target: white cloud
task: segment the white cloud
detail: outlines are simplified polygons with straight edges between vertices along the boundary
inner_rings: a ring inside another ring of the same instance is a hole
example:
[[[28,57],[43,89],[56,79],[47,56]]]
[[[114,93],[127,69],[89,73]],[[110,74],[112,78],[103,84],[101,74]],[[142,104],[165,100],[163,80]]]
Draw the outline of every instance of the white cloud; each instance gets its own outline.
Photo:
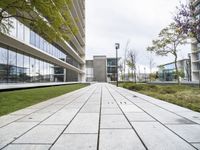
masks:
[[[127,40],[130,39],[130,47],[138,51],[138,63],[142,66],[147,66],[148,68],[148,63],[146,47],[150,45],[152,40],[156,37],[160,30],[172,22],[172,14],[175,10],[175,7],[179,4],[179,0],[141,0],[143,1],[135,0],[86,0],[86,59],[91,59],[95,55],[106,55],[109,57],[115,56],[114,42],[119,42],[121,45],[121,49],[119,50],[119,54],[122,58],[124,55],[124,50]],[[160,57],[156,56],[154,60],[157,65],[160,64],[169,62],[173,60],[173,57]],[[183,47],[183,52],[182,50],[179,58],[186,57],[188,52],[190,52],[190,48],[188,45],[187,47]]]

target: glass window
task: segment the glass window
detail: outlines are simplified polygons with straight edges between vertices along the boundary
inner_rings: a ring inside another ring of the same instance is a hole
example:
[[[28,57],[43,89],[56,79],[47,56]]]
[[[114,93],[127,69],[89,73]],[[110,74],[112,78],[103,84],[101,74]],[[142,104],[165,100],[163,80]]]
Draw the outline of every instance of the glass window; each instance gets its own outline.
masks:
[[[30,44],[34,45],[35,46],[36,46],[35,42],[36,44],[35,34],[32,30],[30,33]]]
[[[8,54],[8,50],[4,48],[0,47],[0,83],[2,83],[3,81],[3,83],[7,82],[7,64]]]
[[[24,56],[24,82],[30,82],[30,57],[25,55]]]
[[[24,65],[24,58],[22,54],[18,53],[17,54],[17,67],[16,65],[17,71],[17,82],[23,82],[24,72],[25,72]]]
[[[35,68],[36,72],[35,76],[35,80],[33,81],[38,82],[40,81],[40,61],[36,59],[35,60]]]
[[[24,38],[25,42],[30,43],[30,29],[28,27],[24,26],[25,35],[24,33],[25,39]]]
[[[44,62],[42,61],[40,61],[40,75],[39,73],[40,77],[40,81],[43,81],[44,79]]]
[[[36,75],[36,71],[35,68],[36,70],[35,59],[31,57],[30,58],[30,82],[34,82],[36,79],[35,80]]]
[[[16,32],[17,26],[16,19],[14,18],[9,18],[12,23],[11,24],[13,27],[10,28],[10,35],[14,37],[16,37]]]
[[[50,80],[50,64],[49,63],[45,64],[47,65],[46,68],[46,79],[48,83]]]
[[[50,64],[49,70],[50,68],[49,72],[50,76],[50,82],[53,82],[54,80],[54,65]]]
[[[46,49],[47,53],[51,54],[50,53],[50,45],[47,41],[46,45]]]
[[[10,83],[15,82],[16,82],[17,70],[16,66],[17,62],[17,58],[16,53],[17,52],[9,50],[8,53],[9,54],[8,57],[8,82],[12,82]]]
[[[47,47],[45,39],[43,42],[44,46],[43,44],[43,49],[46,53],[47,51]]]
[[[40,48],[40,39],[38,35],[39,34],[35,34],[35,46],[38,48]]]
[[[20,40],[24,40],[24,25],[18,21],[17,22],[17,38]]]
[[[39,35],[38,38],[39,36],[39,41],[40,45],[39,48],[44,51],[44,42],[43,37],[42,39]]]

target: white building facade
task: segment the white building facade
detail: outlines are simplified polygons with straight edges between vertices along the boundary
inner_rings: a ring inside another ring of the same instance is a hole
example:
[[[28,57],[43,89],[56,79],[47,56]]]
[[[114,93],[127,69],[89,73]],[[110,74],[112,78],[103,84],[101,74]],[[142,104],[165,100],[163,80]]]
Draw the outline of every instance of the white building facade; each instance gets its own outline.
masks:
[[[191,75],[192,81],[198,81],[200,76],[200,43],[199,43],[195,40],[194,39],[192,40],[191,49],[192,51],[190,55],[191,59]],[[195,13],[194,19],[200,19],[200,0],[191,0],[192,5],[195,7],[195,10],[194,15]]]

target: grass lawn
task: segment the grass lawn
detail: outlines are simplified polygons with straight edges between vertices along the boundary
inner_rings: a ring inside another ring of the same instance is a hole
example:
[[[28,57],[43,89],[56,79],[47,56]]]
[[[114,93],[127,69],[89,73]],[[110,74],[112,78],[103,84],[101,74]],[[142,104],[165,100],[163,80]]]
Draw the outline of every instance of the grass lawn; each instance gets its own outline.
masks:
[[[84,87],[88,85],[86,84],[74,84],[72,85],[68,85],[58,86],[39,88],[29,89],[12,91],[2,92],[0,92],[0,116],[10,113],[15,111],[35,104],[49,99],[73,91]]]
[[[185,85],[159,85],[143,84],[125,83],[120,83],[120,86],[128,89],[131,90],[147,95],[172,103],[194,110],[200,112],[200,89],[197,87],[193,87]]]

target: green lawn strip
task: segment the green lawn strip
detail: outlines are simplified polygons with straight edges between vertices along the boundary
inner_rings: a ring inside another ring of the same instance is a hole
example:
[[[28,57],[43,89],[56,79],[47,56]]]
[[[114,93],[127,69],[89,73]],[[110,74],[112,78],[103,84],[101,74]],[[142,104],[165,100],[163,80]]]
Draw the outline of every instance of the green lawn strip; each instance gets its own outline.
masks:
[[[157,85],[143,84],[123,83],[119,85],[130,90],[132,90],[149,96],[165,101],[178,105],[184,107],[200,112],[200,89],[196,87],[193,87],[185,85]]]
[[[86,84],[71,84],[73,85],[54,86],[50,87],[38,88],[29,89],[12,91],[2,92],[0,92],[0,116],[10,113],[15,111],[38,103],[49,99],[55,97],[65,94],[70,92],[84,87],[88,85]]]

